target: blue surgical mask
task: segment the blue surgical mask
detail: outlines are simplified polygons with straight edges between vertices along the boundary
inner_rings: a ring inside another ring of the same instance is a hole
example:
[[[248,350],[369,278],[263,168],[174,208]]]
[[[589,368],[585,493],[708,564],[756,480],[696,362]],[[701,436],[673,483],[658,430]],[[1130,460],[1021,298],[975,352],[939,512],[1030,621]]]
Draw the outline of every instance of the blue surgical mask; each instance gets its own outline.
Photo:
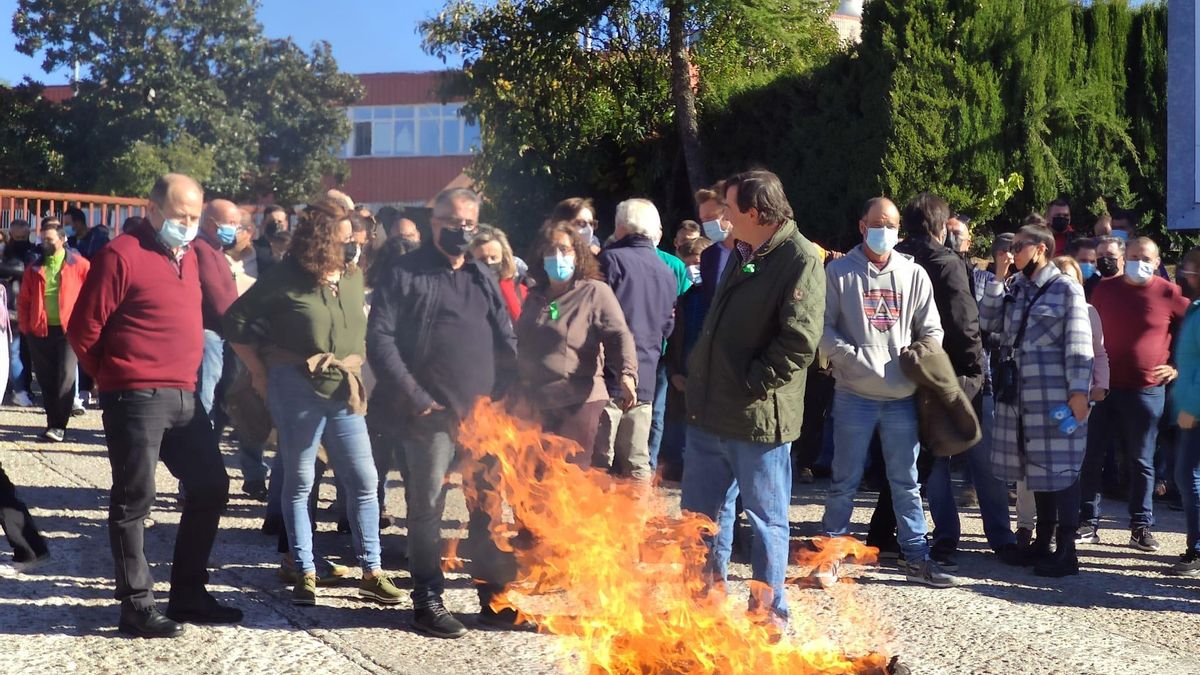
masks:
[[[879,256],[885,255],[891,252],[898,240],[898,229],[889,227],[878,227],[876,228],[868,228],[866,232],[865,242],[872,252]]]
[[[237,226],[230,224],[221,224],[217,226],[217,238],[223,246],[232,246],[236,240]]]
[[[557,282],[564,282],[573,278],[575,271],[575,261],[574,257],[569,257],[558,254],[556,256],[544,256],[544,268],[550,280]]]
[[[705,221],[702,225],[705,236],[715,243],[721,243],[728,237],[729,231],[722,229],[720,220]]]
[[[75,230],[73,226],[70,225],[63,227],[65,236],[69,238],[75,236]]]
[[[1098,273],[1096,265],[1092,263],[1082,262],[1084,263],[1079,263],[1084,281],[1087,281]]]
[[[180,248],[187,245],[194,239],[198,232],[198,226],[189,228],[183,223],[179,221],[167,218],[158,234],[159,239],[169,248]]]
[[[582,227],[578,230],[579,234],[585,245],[589,245],[590,246],[594,237],[594,229],[591,225]]]
[[[1138,285],[1143,285],[1149,282],[1154,275],[1156,270],[1150,261],[1140,260],[1138,261],[1127,261],[1125,269],[1125,275],[1133,282]]]
[[[1127,242],[1129,238],[1128,232],[1124,230],[1113,230],[1111,233],[1112,236],[1123,241]]]
[[[690,265],[686,267],[687,275],[691,283],[699,285],[701,282],[701,271],[699,265]]]

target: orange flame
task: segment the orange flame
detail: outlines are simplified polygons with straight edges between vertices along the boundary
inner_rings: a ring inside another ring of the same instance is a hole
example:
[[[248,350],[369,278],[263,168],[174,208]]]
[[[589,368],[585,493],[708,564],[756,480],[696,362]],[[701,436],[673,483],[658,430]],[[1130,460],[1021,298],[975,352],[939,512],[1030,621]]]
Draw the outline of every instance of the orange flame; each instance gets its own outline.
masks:
[[[884,673],[886,659],[870,641],[880,637],[868,624],[869,614],[847,601],[848,585],[830,589],[841,615],[845,601],[858,638],[852,648],[836,644],[813,618],[793,611],[791,622],[795,637],[776,643],[771,630],[745,612],[745,606],[707,584],[703,571],[707,550],[703,537],[715,533],[715,524],[706,517],[676,510],[662,494],[640,483],[622,480],[576,465],[567,458],[581,451],[572,441],[543,433],[536,425],[511,417],[497,403],[481,401],[460,427],[464,476],[478,471],[496,491],[481,495],[465,480],[468,502],[488,511],[494,523],[502,523],[505,503],[530,538],[520,546],[512,546],[512,526],[501,525],[492,535],[498,547],[515,554],[520,571],[518,579],[493,601],[493,609],[511,607],[549,633],[560,636],[565,668],[579,672],[653,675],[706,672],[729,674],[800,673]],[[860,562],[869,558],[869,551],[847,538],[820,541],[818,555],[861,554]],[[754,594],[770,590],[752,587]]]

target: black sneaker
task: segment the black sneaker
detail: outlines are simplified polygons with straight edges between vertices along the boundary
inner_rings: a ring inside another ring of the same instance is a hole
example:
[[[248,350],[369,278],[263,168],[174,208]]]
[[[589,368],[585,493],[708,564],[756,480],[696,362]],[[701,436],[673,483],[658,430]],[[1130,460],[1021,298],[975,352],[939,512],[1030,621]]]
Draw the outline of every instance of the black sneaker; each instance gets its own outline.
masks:
[[[1023,549],[1031,545],[1033,538],[1033,531],[1028,528],[1018,528],[1015,533],[1016,537],[1016,545],[1018,549]]]
[[[243,482],[242,493],[258,501],[267,502],[268,494],[268,489],[265,480],[247,480]]]
[[[414,629],[432,636],[441,638],[452,639],[463,637],[468,632],[465,626],[448,611],[440,602],[431,606],[423,608],[415,608],[413,618],[410,624]]]
[[[485,627],[501,630],[516,631],[528,631],[535,630],[536,626],[532,622],[521,619],[519,615],[514,609],[508,608],[498,611],[493,610],[489,605],[483,605],[478,616],[478,623]]]
[[[169,618],[158,610],[154,605],[144,609],[122,609],[118,628],[121,633],[135,637],[148,638],[171,638],[180,636],[184,631],[184,626]]]
[[[1021,552],[1023,549],[1019,544],[1003,544],[996,552],[999,559],[1003,564],[1011,566],[1021,566],[1025,564],[1025,559]]]
[[[1058,578],[1079,574],[1078,556],[1074,550],[1057,552],[1047,560],[1041,562],[1035,565],[1034,572],[1036,576],[1052,578]]]
[[[174,621],[182,623],[213,624],[230,624],[241,623],[244,613],[239,609],[222,605],[207,591],[202,590],[198,592],[188,594],[178,600],[172,598],[168,603],[167,616]]]
[[[930,551],[930,559],[934,561],[944,571],[953,573],[958,571],[959,567],[955,555],[950,552],[946,552]]]
[[[1151,552],[1158,551],[1161,546],[1148,527],[1142,527],[1133,530],[1131,534],[1130,545],[1142,551]]]
[[[1200,552],[1194,549],[1191,549],[1180,557],[1180,560],[1173,565],[1170,569],[1170,573],[1174,575],[1186,577],[1193,577],[1200,576]]]

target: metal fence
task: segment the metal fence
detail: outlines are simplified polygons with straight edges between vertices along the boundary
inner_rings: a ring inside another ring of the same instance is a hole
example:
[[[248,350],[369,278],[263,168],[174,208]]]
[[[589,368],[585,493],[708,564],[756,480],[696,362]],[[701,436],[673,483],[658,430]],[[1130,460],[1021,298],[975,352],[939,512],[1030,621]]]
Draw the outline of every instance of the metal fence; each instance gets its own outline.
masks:
[[[61,217],[68,208],[77,207],[86,214],[89,226],[104,224],[117,233],[125,219],[131,216],[145,217],[148,200],[143,198],[128,198],[76,193],[65,193],[22,190],[0,189],[0,229],[7,231],[12,220],[19,219],[26,220],[36,230],[41,219],[48,216]]]

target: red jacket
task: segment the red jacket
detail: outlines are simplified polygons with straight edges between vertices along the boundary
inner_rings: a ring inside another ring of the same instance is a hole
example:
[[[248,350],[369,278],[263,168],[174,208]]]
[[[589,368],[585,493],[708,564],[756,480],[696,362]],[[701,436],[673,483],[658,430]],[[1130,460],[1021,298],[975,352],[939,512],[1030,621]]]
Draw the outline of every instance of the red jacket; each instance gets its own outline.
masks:
[[[196,253],[190,248],[176,261],[157,239],[156,232],[146,221],[101,249],[92,260],[92,270],[85,283],[67,330],[67,337],[85,371],[95,377],[101,392],[164,388],[194,391],[203,349],[201,294]]]
[[[40,337],[47,337],[49,328],[45,303],[46,281],[44,263],[40,261],[25,269],[17,301],[17,310],[22,333]],[[67,248],[61,271],[58,299],[60,326],[67,327],[82,288],[90,270],[90,262],[77,252]]]

